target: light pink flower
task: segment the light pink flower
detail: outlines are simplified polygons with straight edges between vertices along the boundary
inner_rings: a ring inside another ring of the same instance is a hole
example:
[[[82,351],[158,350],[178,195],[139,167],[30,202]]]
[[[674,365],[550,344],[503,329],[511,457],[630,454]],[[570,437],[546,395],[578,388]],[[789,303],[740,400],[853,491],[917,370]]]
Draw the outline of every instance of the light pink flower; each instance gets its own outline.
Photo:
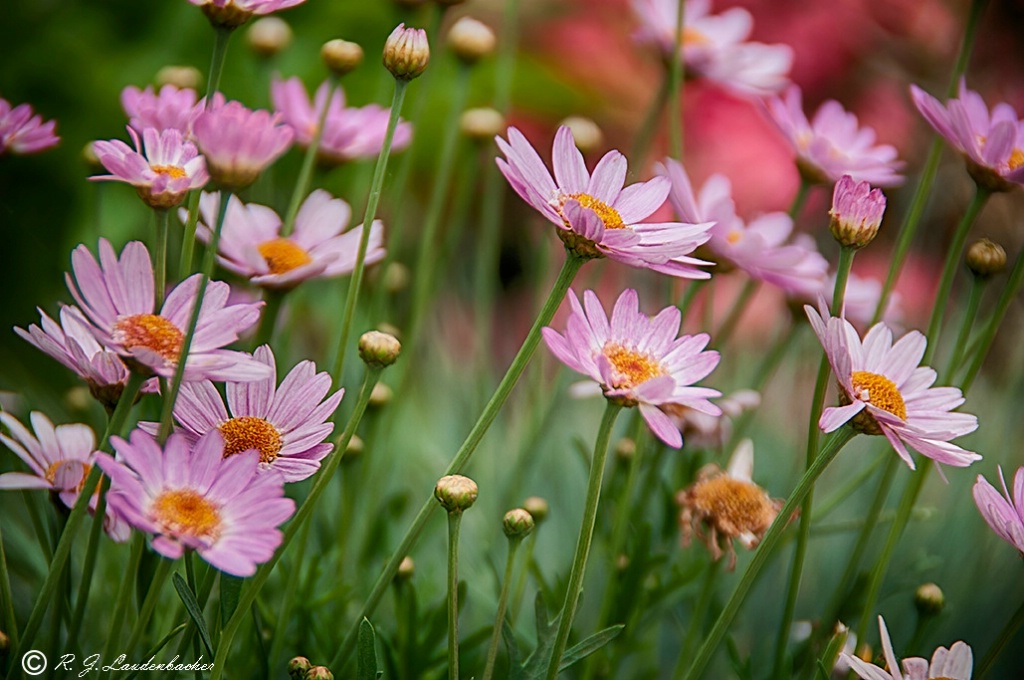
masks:
[[[839,386],[841,406],[825,408],[819,422],[821,429],[830,433],[849,421],[858,430],[867,434],[883,434],[912,470],[916,467],[907,450],[907,445],[934,461],[956,467],[965,467],[982,457],[953,444],[949,441],[974,431],[979,425],[974,415],[952,411],[965,402],[960,389],[953,387],[932,387],[937,377],[933,368],[917,366],[924,354],[927,341],[920,332],[910,331],[894,344],[891,330],[882,323],[874,325],[862,340],[851,324],[843,318],[829,316],[827,309],[820,313],[808,304],[805,309],[811,324],[823,347]]]
[[[957,680],[971,680],[973,665],[973,654],[970,646],[960,640],[947,649],[939,646],[934,652],[930,664],[927,659],[914,657],[903,659],[903,673],[898,672],[899,667],[884,620],[879,616],[880,635],[886,664],[886,668],[882,668],[845,653],[841,653],[840,658],[848,663],[851,670],[864,680],[923,680],[934,679]]]
[[[873,319],[881,297],[882,283],[879,279],[861,277],[851,271],[848,277],[844,299],[844,317],[858,328],[867,328]],[[890,294],[881,319],[889,326],[899,325],[903,318],[900,294],[895,291]],[[821,290],[810,299],[804,300],[808,302],[823,298],[830,308],[832,307],[836,276],[834,272],[823,284]]]
[[[240,577],[253,576],[258,564],[268,561],[282,541],[282,533],[276,528],[294,513],[295,503],[283,495],[283,480],[278,474],[258,474],[258,452],[249,450],[227,458],[222,457],[223,439],[216,429],[191,446],[183,434],[171,434],[163,450],[151,436],[138,429],[132,432],[129,442],[117,437],[110,438],[120,461],[104,453],[97,453],[96,462],[111,479],[109,503],[118,514],[133,527],[154,535],[152,546],[159,553],[172,559],[180,558],[186,548],[195,549],[203,559],[223,572]]]
[[[188,0],[191,4],[200,7],[213,25],[233,29],[242,25],[254,16],[261,16],[299,5],[306,0]]]
[[[207,168],[212,179],[227,188],[234,189],[245,188],[254,182],[264,170],[289,148],[294,136],[293,128],[281,124],[281,116],[262,110],[253,111],[236,101],[229,101],[222,105],[215,105],[201,114],[194,124],[194,134],[197,146],[206,158]]]
[[[1018,468],[1014,478],[1014,492],[1012,497],[1007,489],[1001,466],[999,474],[1003,492],[1002,497],[998,492],[983,476],[979,475],[973,489],[975,502],[982,516],[996,534],[1016,548],[1024,557],[1024,467]]]
[[[186,138],[191,138],[193,125],[203,110],[205,100],[199,100],[197,92],[189,88],[180,89],[173,85],[167,83],[156,94],[150,85],[143,90],[133,86],[126,86],[121,94],[122,107],[128,116],[130,126],[138,133],[142,133],[148,128],[154,128],[159,131],[176,129]]]
[[[970,175],[980,184],[992,190],[1005,191],[1016,185],[1024,184],[1024,120],[1019,120],[1014,109],[1008,103],[999,103],[990,111],[979,94],[966,88],[965,81],[961,78],[958,98],[950,99],[945,106],[916,86],[911,85],[912,99],[920,112],[934,129],[965,157]]]
[[[864,247],[874,239],[880,227],[886,206],[886,198],[879,188],[872,189],[868,182],[856,182],[848,175],[843,175],[835,185],[833,193],[833,200],[830,212],[830,229],[833,235],[841,245],[856,248]]]
[[[662,206],[669,192],[670,184],[665,178],[657,177],[624,188],[627,164],[624,155],[612,150],[602,158],[591,175],[568,127],[562,125],[556,135],[553,152],[554,180],[535,150],[515,127],[508,128],[508,142],[500,137],[495,140],[505,157],[496,159],[498,166],[517,193],[558,228],[557,233],[569,249],[584,257],[607,257],[632,266],[643,267],[682,278],[705,279],[711,275],[696,267],[710,263],[689,256],[697,247],[708,240],[710,224],[658,223],[640,223]]]
[[[355,159],[376,157],[382,148],[389,121],[390,111],[374,104],[361,107],[346,108],[344,93],[340,86],[335,88],[330,101],[324,130],[316,156],[321,163],[338,164]],[[310,102],[306,89],[299,78],[293,77],[286,80],[274,79],[271,88],[271,97],[275,108],[295,131],[295,141],[301,148],[307,148],[315,135],[320,114],[324,108],[329,82],[324,82],[317,90],[314,102]],[[408,122],[399,121],[394,133],[392,152],[404,149],[411,142],[412,128]]]
[[[9,152],[20,155],[36,153],[54,146],[61,140],[55,133],[56,121],[48,121],[44,123],[40,115],[33,116],[30,104],[22,104],[12,108],[9,102],[0,97],[0,155]]]
[[[135,146],[134,150],[119,140],[94,142],[93,147],[99,160],[112,175],[94,176],[89,179],[121,181],[133,185],[144,202],[151,207],[165,209],[173,207],[181,203],[188,191],[203,187],[209,180],[204,159],[199,156],[194,144],[184,140],[181,131],[172,128],[160,132],[153,128],[147,128],[143,133],[142,144],[134,128],[128,127],[128,131]]]
[[[691,386],[712,372],[720,361],[717,351],[703,351],[710,339],[707,334],[675,338],[681,323],[681,312],[674,306],[667,307],[652,319],[640,312],[636,290],[627,289],[618,297],[610,321],[595,293],[585,290],[583,307],[572,290],[567,296],[572,310],[564,336],[548,326],[542,329],[543,336],[552,353],[569,367],[588,376],[600,385],[606,398],[617,401],[627,406],[639,406],[640,412],[654,433],[668,445],[678,448],[682,445],[682,437],[674,422],[660,407],[664,405],[681,405],[712,415],[720,415],[721,410],[707,399],[722,395],[715,389]]]
[[[876,145],[875,131],[869,127],[860,127],[855,115],[846,111],[838,101],[828,100],[821,105],[810,122],[803,112],[801,89],[794,84],[780,96],[768,100],[766,104],[769,115],[796,153],[796,162],[801,174],[807,181],[824,184],[834,184],[844,175],[850,175],[853,179],[885,187],[900,184],[903,178],[897,173],[904,164],[897,159],[897,150],[891,145]]]
[[[73,277],[66,274],[68,289],[93,326],[97,341],[122,356],[132,368],[169,378],[174,375],[198,291],[201,274],[193,275],[172,289],[158,313],[155,309],[153,270],[148,250],[138,241],[126,245],[119,260],[108,240],[101,239],[99,245],[99,262],[83,244],[72,252]],[[222,349],[226,345],[236,341],[240,334],[256,323],[263,303],[227,305],[230,288],[225,282],[210,281],[206,291],[186,364],[183,380],[261,380],[269,374],[269,369],[246,353]]]
[[[670,416],[682,435],[684,442],[692,449],[703,449],[710,450],[721,449],[731,437],[733,429],[733,421],[741,416],[746,411],[757,408],[762,401],[759,392],[747,389],[736,391],[717,400],[716,404],[721,410],[720,415],[713,415],[685,406],[669,404],[664,404],[660,407]]]

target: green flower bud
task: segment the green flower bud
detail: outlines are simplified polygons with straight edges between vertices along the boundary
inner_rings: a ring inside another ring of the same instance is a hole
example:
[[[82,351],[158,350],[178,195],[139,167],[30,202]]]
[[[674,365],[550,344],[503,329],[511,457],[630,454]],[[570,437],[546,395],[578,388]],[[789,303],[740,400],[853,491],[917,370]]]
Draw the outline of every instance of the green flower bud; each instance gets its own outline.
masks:
[[[471,507],[476,501],[478,494],[478,488],[476,483],[467,477],[460,475],[450,475],[441,478],[436,484],[434,494],[443,507],[450,513],[461,512]]]

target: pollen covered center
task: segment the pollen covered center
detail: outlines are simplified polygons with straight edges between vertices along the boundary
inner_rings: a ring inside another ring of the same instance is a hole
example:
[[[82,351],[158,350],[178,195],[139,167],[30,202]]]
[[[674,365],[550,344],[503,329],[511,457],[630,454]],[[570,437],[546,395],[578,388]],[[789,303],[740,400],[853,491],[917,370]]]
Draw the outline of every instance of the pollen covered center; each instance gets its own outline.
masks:
[[[855,371],[852,376],[852,382],[857,398],[904,420],[907,418],[906,406],[903,398],[895,384],[885,376],[864,371]]]
[[[145,348],[157,353],[169,361],[176,362],[179,356],[183,340],[183,333],[170,321],[160,316],[151,314],[139,314],[119,318],[113,326],[112,338],[127,349]]]
[[[91,469],[91,465],[75,460],[59,460],[49,465],[45,472],[45,478],[52,486],[57,487],[62,491],[68,491],[73,488],[69,485],[71,475],[78,473],[79,478],[73,489],[79,493],[84,486],[86,479]],[[97,493],[99,488],[97,485]]]
[[[286,238],[279,238],[261,243],[257,247],[259,253],[264,259],[272,274],[283,274],[313,261],[310,255],[301,247],[291,240]]]
[[[775,508],[767,494],[757,484],[723,475],[697,483],[691,490],[692,505],[700,515],[714,518],[720,527],[732,527],[738,534],[747,532],[758,533],[764,528],[766,521],[770,524],[775,515]]]
[[[151,165],[150,168],[158,174],[167,176],[173,179],[181,179],[187,176],[185,171],[182,167],[167,165]]]
[[[1019,168],[1024,165],[1024,150],[1018,148],[1014,148],[1009,157],[1008,162],[1008,166],[1011,171]]]
[[[621,216],[617,210],[599,199],[585,193],[578,193],[574,194],[570,194],[565,198],[575,200],[583,207],[592,210],[602,221],[606,229],[622,229],[627,228]]]
[[[214,539],[219,535],[221,520],[218,507],[198,493],[189,489],[165,491],[155,498],[150,508],[150,513],[154,521],[162,528],[164,533],[175,535],[184,535]]]
[[[684,46],[702,46],[707,45],[711,42],[704,34],[690,27],[683,27],[682,42]]]
[[[225,442],[223,455],[225,458],[250,449],[258,450],[261,463],[270,463],[275,460],[282,448],[283,444],[280,433],[273,425],[264,419],[252,416],[243,416],[230,419],[218,426]]]
[[[614,343],[607,343],[602,351],[604,355],[612,365],[618,377],[617,383],[611,387],[629,389],[649,380],[666,374],[660,363],[647,354],[635,351]]]

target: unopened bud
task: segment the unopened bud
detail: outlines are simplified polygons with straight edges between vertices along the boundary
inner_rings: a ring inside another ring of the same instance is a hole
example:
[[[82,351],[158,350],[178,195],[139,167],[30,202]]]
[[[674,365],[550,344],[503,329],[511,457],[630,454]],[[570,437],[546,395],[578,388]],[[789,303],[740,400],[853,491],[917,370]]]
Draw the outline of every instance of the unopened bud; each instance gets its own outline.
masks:
[[[944,594],[940,587],[933,583],[927,583],[918,587],[914,596],[914,603],[920,616],[925,617],[932,617],[938,615],[942,610],[944,606]]]
[[[867,182],[855,182],[849,175],[845,175],[835,184],[831,211],[830,230],[837,241],[844,247],[859,249],[870,243],[877,235],[886,206],[886,200],[880,189],[872,189]]]
[[[89,172],[103,172],[105,168],[99,159],[94,147],[94,142],[89,142],[82,148],[81,157]]]
[[[350,440],[345,450],[343,461],[350,461],[358,459],[364,452],[365,448],[365,442],[357,435],[353,435]]]
[[[523,509],[530,513],[536,524],[542,523],[547,517],[549,513],[549,506],[546,500],[540,497],[533,496],[525,499],[522,504]]]
[[[1006,252],[1000,245],[987,239],[980,239],[972,244],[967,251],[966,262],[969,269],[977,278],[986,279],[1000,273],[1005,270],[1007,259]]]
[[[415,563],[409,556],[405,556],[400,563],[395,575],[395,579],[399,581],[406,581],[412,578],[415,573]]]
[[[629,567],[630,563],[629,557],[625,554],[619,554],[615,561],[615,569],[620,572],[624,572]]]
[[[505,132],[505,117],[494,108],[468,108],[460,117],[460,128],[463,134],[476,141],[491,141],[495,136]]]
[[[356,43],[339,39],[334,39],[324,43],[321,49],[321,58],[326,67],[339,77],[351,72],[361,64],[364,54],[361,46]]]
[[[288,23],[276,15],[271,15],[256,20],[246,32],[246,40],[250,49],[260,56],[268,58],[276,55],[289,47],[293,39],[293,31]]]
[[[391,294],[396,294],[408,288],[411,278],[409,270],[405,265],[399,262],[393,262],[388,265],[383,273],[382,285],[387,292]]]
[[[422,74],[427,67],[430,55],[426,32],[422,29],[406,28],[404,24],[399,24],[389,36],[384,47],[383,58],[383,63],[396,79],[405,80],[411,80]]]
[[[568,127],[572,133],[576,145],[579,150],[584,153],[588,153],[596,150],[601,147],[603,140],[603,133],[596,123],[591,119],[580,116],[569,116],[559,124]]]
[[[503,519],[503,531],[508,539],[525,537],[535,527],[535,521],[532,515],[524,509],[520,508],[516,508],[506,513]]]
[[[84,385],[76,385],[68,390],[65,395],[65,400],[69,408],[76,411],[85,411],[92,405],[93,401],[90,388]]]
[[[396,361],[401,351],[401,343],[392,335],[378,331],[369,331],[361,336],[358,345],[359,356],[367,365],[383,368],[391,365]]]
[[[201,85],[203,81],[203,74],[197,69],[190,66],[184,66],[170,65],[162,68],[157,72],[154,80],[158,89],[168,84],[172,85],[180,89],[198,89]]]
[[[484,23],[470,17],[464,16],[454,23],[450,29],[447,36],[448,44],[454,54],[463,62],[467,64],[472,64],[494,52],[497,40],[494,31]]]
[[[616,458],[620,461],[624,462],[628,462],[632,460],[636,453],[636,446],[635,441],[630,438],[623,438],[617,442],[615,449]]]
[[[9,649],[10,643],[8,635],[2,631],[0,631],[0,656]]]
[[[393,398],[393,390],[388,385],[381,383],[377,383],[373,388],[367,405],[371,408],[381,408],[389,404]]]
[[[288,669],[289,677],[295,680],[304,680],[308,671],[313,667],[307,657],[298,656],[291,659],[288,664]]]
[[[478,494],[478,488],[476,483],[467,477],[460,475],[450,475],[441,478],[435,486],[434,495],[444,508],[450,513],[461,512],[471,507],[476,501]]]
[[[326,666],[316,666],[311,668],[310,668],[305,677],[308,680],[334,680],[334,675]]]

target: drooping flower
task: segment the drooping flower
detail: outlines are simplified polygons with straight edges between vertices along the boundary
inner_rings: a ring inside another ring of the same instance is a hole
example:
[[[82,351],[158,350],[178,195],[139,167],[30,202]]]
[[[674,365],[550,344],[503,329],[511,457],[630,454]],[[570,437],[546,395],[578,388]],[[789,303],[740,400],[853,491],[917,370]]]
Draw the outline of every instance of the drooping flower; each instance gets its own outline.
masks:
[[[751,440],[745,439],[738,445],[731,458],[727,470],[723,471],[713,463],[702,468],[693,484],[677,494],[676,500],[681,509],[680,522],[684,547],[688,546],[694,534],[705,543],[713,560],[719,560],[724,553],[728,555],[727,570],[732,571],[736,566],[736,553],[733,541],[739,541],[748,551],[756,547],[777,516],[784,502],[770,497],[767,492],[752,480],[754,450]]]
[[[95,439],[93,431],[85,424],[63,424],[55,427],[45,414],[38,412],[30,413],[31,431],[9,413],[0,412],[0,421],[11,433],[10,437],[0,433],[0,440],[30,468],[31,473],[11,472],[0,475],[0,489],[44,489],[55,493],[68,508],[74,507],[94,461]],[[108,508],[104,521],[105,531],[118,542],[128,539],[130,528],[118,519]],[[94,513],[99,499],[95,496],[90,500],[89,509]]]
[[[794,223],[787,213],[777,212],[764,214],[747,223],[736,214],[735,204],[731,196],[731,182],[723,175],[717,174],[710,177],[701,189],[699,197],[695,195],[683,165],[672,159],[666,159],[665,165],[658,166],[657,172],[671,181],[669,199],[680,219],[690,222],[713,222],[707,247],[723,272],[737,267],[753,278],[774,285],[790,295],[813,296],[819,291],[827,274],[828,262],[817,250],[812,238],[806,235],[798,235],[790,240]]]
[[[845,247],[862,248],[874,239],[880,227],[886,204],[886,199],[880,189],[872,189],[868,182],[856,182],[848,175],[843,175],[834,187],[832,206],[830,210],[830,230],[838,242]]]
[[[1015,185],[1024,184],[1024,120],[1020,120],[1012,106],[1006,103],[999,103],[990,111],[979,94],[966,88],[965,80],[961,79],[958,98],[950,99],[945,105],[916,86],[911,85],[911,96],[919,111],[934,129],[965,157],[969,173],[977,183],[993,191],[1007,191]]]
[[[132,526],[154,536],[152,547],[170,559],[180,558],[186,548],[196,550],[202,558],[221,571],[240,577],[253,576],[257,565],[270,559],[283,538],[277,527],[294,513],[295,503],[283,495],[284,480],[278,474],[258,474],[259,454],[251,449],[226,458],[222,456],[224,444],[219,430],[214,430],[191,446],[184,434],[172,434],[162,449],[148,433],[135,429],[128,440],[112,436],[111,441],[122,463],[105,453],[97,453],[96,462],[113,481],[107,498],[114,511]]]
[[[20,155],[36,153],[54,146],[61,140],[55,133],[56,121],[43,122],[42,117],[38,115],[33,116],[32,107],[28,104],[23,104],[13,107],[4,99],[0,98],[0,156],[8,152]]]
[[[937,377],[933,369],[918,365],[925,352],[927,341],[920,332],[910,331],[894,344],[891,330],[882,322],[873,326],[862,339],[846,318],[829,316],[827,309],[820,313],[808,304],[805,309],[811,324],[825,351],[839,386],[841,406],[825,408],[819,422],[821,429],[828,433],[849,422],[861,433],[884,436],[910,468],[914,469],[915,465],[907,450],[907,445],[934,461],[956,467],[965,467],[982,457],[949,441],[977,430],[978,422],[974,415],[952,411],[965,401],[961,391],[954,387],[932,387]]]
[[[153,269],[148,251],[141,242],[128,242],[119,259],[109,242],[101,238],[99,245],[99,262],[83,244],[72,252],[73,277],[66,274],[68,289],[92,325],[98,342],[123,357],[131,368],[169,378],[174,375],[199,288],[201,275],[192,275],[169,292],[161,310],[155,310]],[[234,341],[258,320],[263,302],[227,305],[230,287],[224,282],[210,281],[204,297],[196,329],[187,358],[184,380],[258,380],[267,377],[269,369],[246,353],[221,349]]]
[[[126,86],[121,94],[122,107],[129,118],[129,124],[136,132],[141,134],[148,128],[153,128],[161,132],[170,129],[178,130],[187,139],[191,138],[193,125],[203,110],[204,102],[199,99],[196,91],[189,88],[180,88],[167,83],[156,94],[150,85],[143,90],[133,86]]]
[[[306,0],[188,0],[192,5],[199,6],[212,25],[229,29],[233,29],[242,25],[254,16],[262,16],[301,4]]]
[[[607,257],[632,266],[643,267],[674,276],[693,279],[708,279],[710,274],[697,268],[708,263],[689,255],[710,237],[710,224],[660,223],[640,223],[662,206],[670,189],[670,181],[661,177],[624,187],[627,163],[625,157],[617,151],[609,151],[590,174],[567,126],[561,126],[556,135],[553,151],[554,180],[527,139],[514,127],[508,128],[508,141],[498,137],[496,141],[505,158],[497,158],[498,166],[516,192],[557,227],[557,233],[568,248],[584,258]]]
[[[390,111],[374,104],[358,108],[345,106],[345,96],[341,87],[336,87],[331,97],[317,156],[321,163],[340,164],[354,159],[376,157],[382,148],[389,121]],[[309,146],[316,132],[319,118],[325,104],[329,83],[325,81],[318,89],[312,104],[301,79],[294,77],[286,80],[274,79],[271,86],[271,97],[275,109],[294,130],[296,144],[305,149]],[[392,145],[392,152],[406,148],[411,140],[411,124],[400,120],[395,130]]]
[[[212,179],[226,188],[237,190],[251,185],[267,167],[288,149],[295,134],[290,126],[281,124],[281,116],[262,110],[250,110],[237,101],[229,101],[221,105],[216,104],[203,112],[194,123],[194,134],[197,146],[206,158],[207,168]]]
[[[312,361],[298,363],[277,386],[275,356],[266,345],[256,348],[254,358],[271,369],[271,374],[263,380],[245,383],[228,382],[226,386],[227,405],[211,381],[199,381],[183,385],[174,409],[174,416],[190,446],[211,430],[219,430],[224,440],[223,456],[227,457],[252,449],[259,452],[260,470],[276,470],[287,483],[308,478],[319,469],[321,460],[331,451],[332,444],[323,442],[334,428],[329,418],[337,408],[344,394],[343,388],[328,396],[332,378],[325,372],[317,372]],[[159,427],[157,423],[139,424],[145,431],[155,434]]]
[[[251,283],[265,288],[288,289],[310,278],[329,278],[350,274],[354,269],[363,225],[341,233],[351,216],[351,209],[344,200],[332,198],[325,190],[316,190],[307,197],[296,217],[294,233],[286,237],[281,236],[282,220],[271,208],[257,204],[244,204],[233,194],[230,199],[218,247],[218,263],[226,269],[249,279]],[[196,236],[204,243],[208,242],[219,211],[220,193],[203,193],[200,203],[201,222]],[[378,220],[373,223],[367,246],[366,265],[384,259],[383,224]]]
[[[654,433],[669,446],[679,448],[683,442],[678,428],[660,406],[673,404],[689,407],[710,415],[720,415],[721,410],[707,399],[722,395],[716,390],[692,385],[711,373],[720,361],[717,351],[703,351],[710,339],[707,334],[676,336],[681,324],[681,313],[675,306],[666,307],[654,319],[640,313],[637,292],[629,288],[619,296],[609,320],[594,291],[585,290],[583,306],[572,291],[566,296],[572,310],[564,336],[548,326],[542,329],[543,338],[554,355],[569,367],[591,378],[600,385],[605,397],[628,406],[638,406],[641,414]]]
[[[810,122],[803,112],[801,89],[794,84],[779,97],[772,98],[766,102],[768,115],[795,150],[797,167],[806,181],[822,184],[834,184],[844,175],[850,175],[853,179],[884,187],[893,186],[903,182],[898,172],[904,164],[898,160],[896,148],[888,144],[876,145],[875,131],[869,127],[861,127],[855,115],[846,111],[838,101],[828,100],[821,105]]]
[[[121,181],[131,184],[145,203],[153,208],[166,209],[180,204],[189,191],[204,186],[209,180],[204,158],[199,155],[194,144],[185,140],[179,130],[171,128],[161,132],[153,128],[144,129],[142,143],[133,128],[127,127],[135,147],[134,151],[121,140],[96,141],[93,146],[100,163],[113,174],[91,177],[91,179]]]
[[[1018,468],[1014,478],[1014,491],[1012,497],[1007,489],[1001,466],[999,474],[1003,492],[1002,497],[998,492],[983,476],[979,475],[973,489],[973,497],[981,515],[996,534],[1018,550],[1024,557],[1024,467]]]
[[[864,680],[925,680],[929,679],[960,680],[971,680],[973,668],[973,656],[971,647],[962,641],[958,641],[949,648],[939,647],[934,651],[930,664],[927,659],[914,657],[904,659],[902,664],[903,672],[901,673],[884,620],[879,615],[879,626],[886,667],[882,668],[845,653],[841,653],[840,658],[849,664],[850,669]]]

